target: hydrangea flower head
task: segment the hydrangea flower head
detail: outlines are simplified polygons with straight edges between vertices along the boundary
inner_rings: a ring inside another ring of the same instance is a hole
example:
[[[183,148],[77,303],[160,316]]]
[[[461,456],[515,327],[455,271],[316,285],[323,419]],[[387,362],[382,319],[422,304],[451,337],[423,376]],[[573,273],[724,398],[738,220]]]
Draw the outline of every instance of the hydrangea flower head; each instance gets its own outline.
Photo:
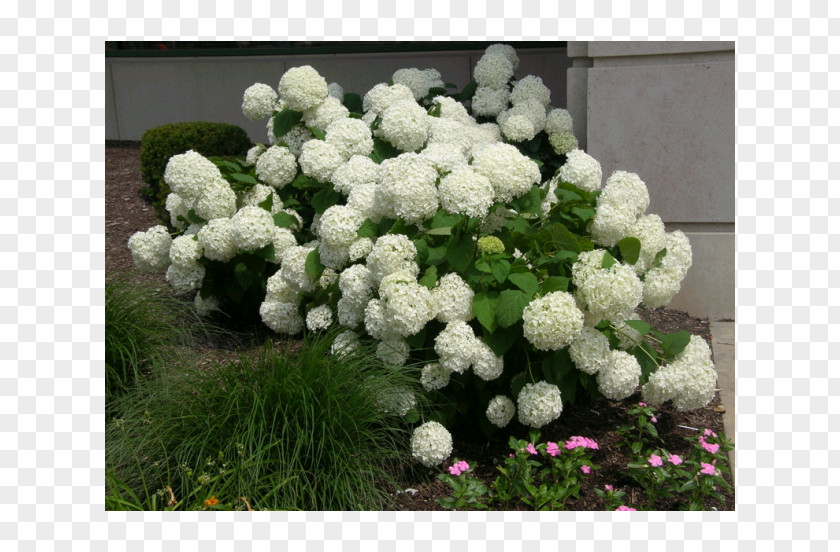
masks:
[[[135,265],[139,270],[147,272],[158,272],[166,269],[170,263],[169,251],[172,243],[172,239],[165,226],[157,225],[144,232],[136,232],[129,239],[128,243]]]
[[[306,66],[290,68],[281,78],[278,87],[279,96],[287,105],[289,109],[301,112],[316,107],[328,96],[328,89],[326,80],[311,66]]]
[[[518,405],[519,421],[525,425],[536,428],[543,426],[558,418],[562,411],[563,407],[559,387],[543,381],[534,384],[530,383],[525,384],[518,397]]]
[[[266,118],[271,115],[274,109],[278,96],[274,89],[270,86],[262,83],[256,83],[246,89],[243,96],[242,110],[244,115],[251,121],[255,121]]]
[[[485,414],[488,420],[494,425],[501,428],[505,427],[512,419],[515,413],[515,405],[508,397],[501,395],[496,395],[489,403]]]
[[[413,432],[410,445],[412,457],[425,466],[431,467],[441,463],[451,454],[452,448],[452,438],[450,433],[438,422],[431,421],[418,426]]]
[[[583,326],[583,314],[578,308],[571,294],[561,291],[546,294],[531,301],[525,308],[523,312],[523,330],[525,338],[539,350],[557,350],[571,343],[581,333]]]

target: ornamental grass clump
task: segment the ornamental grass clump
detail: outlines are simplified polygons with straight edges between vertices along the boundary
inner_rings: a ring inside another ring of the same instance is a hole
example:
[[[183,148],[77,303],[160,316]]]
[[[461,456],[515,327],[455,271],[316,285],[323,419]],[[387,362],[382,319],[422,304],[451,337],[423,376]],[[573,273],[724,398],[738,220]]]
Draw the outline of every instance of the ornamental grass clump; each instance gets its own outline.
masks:
[[[474,68],[474,81],[455,94],[434,70],[405,69],[361,96],[343,92],[344,109],[339,109],[324,79],[311,67],[292,68],[281,77],[271,114],[263,105],[274,97],[262,87],[248,88],[245,115],[266,114],[269,147],[252,150],[246,162],[202,161],[189,153],[196,174],[186,174],[180,157],[171,161],[178,170],[171,214],[184,238],[207,242],[202,256],[172,274],[179,290],[218,301],[222,312],[258,317],[275,332],[292,335],[336,328],[372,342],[379,358],[395,365],[410,363],[430,366],[420,371],[420,383],[436,395],[434,409],[408,415],[441,426],[436,435],[462,424],[492,434],[518,414],[522,422],[537,429],[561,415],[563,405],[586,393],[621,400],[642,387],[651,402],[672,401],[679,408],[698,408],[709,402],[716,386],[712,365],[686,332],[662,335],[637,318],[636,307],[668,305],[691,265],[691,246],[681,231],[665,232],[661,219],[647,211],[651,200],[642,176],[622,170],[605,176],[598,161],[578,147],[569,111],[551,105],[551,92],[536,75],[515,76],[520,62],[512,46],[491,45]],[[195,209],[219,174],[236,194],[236,212],[202,241],[202,230],[227,211],[211,208],[205,217]],[[167,269],[169,236],[144,234],[130,243],[141,270]],[[421,463],[440,457],[423,453]],[[228,227],[230,241],[220,235]]]

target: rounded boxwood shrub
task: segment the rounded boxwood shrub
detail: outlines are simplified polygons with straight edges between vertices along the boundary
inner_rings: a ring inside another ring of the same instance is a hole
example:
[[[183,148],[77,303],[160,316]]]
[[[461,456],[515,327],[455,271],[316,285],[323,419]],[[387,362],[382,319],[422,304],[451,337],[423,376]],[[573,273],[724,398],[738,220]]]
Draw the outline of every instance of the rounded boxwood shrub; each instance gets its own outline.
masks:
[[[170,191],[162,178],[168,161],[171,157],[192,150],[206,157],[244,156],[252,144],[245,130],[235,125],[225,123],[203,122],[184,122],[162,125],[148,130],[142,135],[140,157],[142,178],[149,186],[142,191],[144,195],[151,200],[160,220],[169,226],[169,217],[165,210],[165,200]]]

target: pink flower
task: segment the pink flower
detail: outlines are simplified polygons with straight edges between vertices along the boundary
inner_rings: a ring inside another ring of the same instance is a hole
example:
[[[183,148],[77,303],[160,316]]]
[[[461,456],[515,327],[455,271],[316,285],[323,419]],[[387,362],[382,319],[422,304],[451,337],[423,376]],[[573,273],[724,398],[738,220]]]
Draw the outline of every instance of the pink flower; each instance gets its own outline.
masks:
[[[565,444],[565,448],[569,450],[579,447],[587,448],[595,450],[598,450],[599,448],[598,444],[592,439],[580,436],[572,436]]]
[[[453,475],[457,476],[461,474],[462,473],[457,464],[456,465],[450,466],[449,469],[450,474]]]
[[[614,489],[615,488],[611,485],[607,485],[609,484],[605,485],[605,490],[608,491],[613,491]]]
[[[708,475],[714,475],[715,473],[715,465],[702,462],[701,461],[702,470],[701,468],[700,473]]]
[[[529,443],[526,449],[530,454],[534,455],[539,454],[532,443]]]
[[[658,420],[657,419],[654,415],[651,419],[652,424],[653,423],[657,423]]]
[[[511,453],[510,455],[509,453],[509,457],[512,458],[514,457],[514,454]]]
[[[547,442],[546,452],[553,457],[558,455],[561,454],[561,450],[556,443],[552,442]]]
[[[469,469],[469,464],[465,461],[460,461],[449,467],[450,474],[457,476]]]
[[[460,461],[456,464],[462,472],[466,471],[470,468],[469,464],[465,461]]]
[[[585,474],[589,474],[590,472],[590,466],[586,465],[584,465],[580,467],[581,471]]]
[[[627,507],[628,506],[621,505],[614,511],[636,511],[636,509]]]
[[[712,454],[716,454],[720,448],[719,444],[710,444],[704,441],[701,445],[706,451]]]
[[[663,463],[661,457],[657,455],[653,454],[652,453],[648,461],[653,467],[658,467],[663,465]]]
[[[646,407],[647,405],[647,404],[643,402],[639,402],[638,405],[638,406],[642,407]]]
[[[670,462],[674,465],[678,465],[682,463],[683,461],[678,455],[672,454],[671,454],[668,460]]]
[[[711,429],[706,428],[704,431],[704,435],[706,436],[710,436],[717,437],[717,434],[710,430]]]

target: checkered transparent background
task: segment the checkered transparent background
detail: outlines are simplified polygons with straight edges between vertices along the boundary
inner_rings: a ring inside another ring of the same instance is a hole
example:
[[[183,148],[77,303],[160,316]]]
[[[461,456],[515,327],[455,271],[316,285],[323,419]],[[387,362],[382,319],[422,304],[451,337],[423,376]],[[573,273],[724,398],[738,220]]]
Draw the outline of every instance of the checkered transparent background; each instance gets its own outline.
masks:
[[[839,421],[840,378],[830,376],[829,359],[840,357],[840,346],[831,338],[840,318],[834,263],[839,248],[838,213],[838,111],[840,44],[827,33],[837,27],[840,8],[830,2],[767,3],[747,9],[744,3],[668,3],[580,2],[571,7],[492,1],[350,2],[187,3],[56,3],[24,1],[5,4],[0,19],[0,173],[5,181],[0,188],[0,350],[4,364],[0,394],[0,535],[4,549],[153,550],[204,550],[235,541],[258,548],[272,539],[321,551],[342,541],[348,550],[377,549],[478,550],[524,550],[538,541],[577,540],[581,550],[627,549],[634,545],[700,550],[702,541],[735,541],[741,550],[791,549],[794,541],[811,541],[810,550],[828,550],[828,540],[840,541],[838,501],[840,453],[832,442]],[[737,280],[737,511],[733,513],[471,513],[124,513],[103,511],[104,470],[104,40],[173,40],[330,39],[418,40],[641,39],[737,40],[738,89]]]

